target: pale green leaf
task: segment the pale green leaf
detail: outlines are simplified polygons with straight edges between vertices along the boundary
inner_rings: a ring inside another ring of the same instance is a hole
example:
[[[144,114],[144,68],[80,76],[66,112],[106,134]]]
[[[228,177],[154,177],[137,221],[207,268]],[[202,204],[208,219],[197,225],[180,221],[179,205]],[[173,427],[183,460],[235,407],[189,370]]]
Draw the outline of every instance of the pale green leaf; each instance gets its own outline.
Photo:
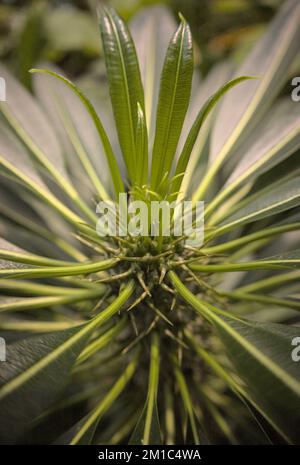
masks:
[[[175,274],[171,272],[170,277],[173,284],[183,298],[198,312],[210,321],[217,329],[224,344],[225,349],[236,368],[238,373],[245,382],[252,399],[259,406],[260,411],[278,432],[289,442],[297,443],[300,424],[300,378],[297,364],[293,361],[291,355],[293,338],[299,335],[298,327],[269,323],[265,324],[238,318],[226,312],[219,310],[208,303],[194,296],[183,284]]]
[[[211,167],[202,180],[198,192],[198,198],[203,199],[206,191],[224,161],[254,127],[258,123],[258,119],[269,107],[287,78],[288,69],[297,54],[300,37],[299,23],[300,19],[300,5],[298,0],[288,0],[283,6],[260,41],[258,41],[254,48],[243,64],[236,70],[236,75],[253,75],[262,77],[259,81],[252,81],[237,89],[225,98],[214,129],[210,156],[211,160]]]
[[[42,411],[53,402],[65,385],[69,373],[81,351],[94,330],[114,315],[127,300],[134,290],[134,285],[131,281],[119,295],[112,304],[86,324],[70,329],[28,339],[7,346],[7,361],[0,366],[0,378],[1,382],[0,393],[0,420],[1,442],[5,444],[14,443],[19,436]]]

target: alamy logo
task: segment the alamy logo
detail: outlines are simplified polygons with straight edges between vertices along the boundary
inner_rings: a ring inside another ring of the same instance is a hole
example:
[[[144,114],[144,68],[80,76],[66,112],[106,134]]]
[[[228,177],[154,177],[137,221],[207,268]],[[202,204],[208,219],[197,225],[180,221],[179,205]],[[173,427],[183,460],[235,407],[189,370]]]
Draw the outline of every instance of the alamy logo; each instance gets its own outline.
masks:
[[[291,357],[294,362],[299,362],[300,360],[300,337],[294,337],[291,342],[292,346],[297,346],[292,350],[291,354]]]
[[[0,77],[0,102],[2,102],[6,101],[6,82],[4,78],[2,77]]]
[[[193,203],[191,201],[175,202],[169,202],[165,200],[159,201],[148,201],[136,200],[128,202],[127,195],[123,193],[119,195],[119,201],[117,204],[111,201],[102,201],[98,203],[96,211],[100,216],[96,228],[97,232],[100,237],[111,236],[125,236],[129,235],[133,237],[142,236],[149,236],[153,237],[162,236],[173,236],[178,237],[183,236],[187,245],[197,247],[203,245],[204,235],[204,202],[200,201]]]
[[[291,94],[291,97],[294,102],[299,102],[300,100],[300,77],[294,77],[291,83],[294,88]]]
[[[0,362],[5,362],[6,360],[6,343],[4,338],[2,337],[0,337]]]

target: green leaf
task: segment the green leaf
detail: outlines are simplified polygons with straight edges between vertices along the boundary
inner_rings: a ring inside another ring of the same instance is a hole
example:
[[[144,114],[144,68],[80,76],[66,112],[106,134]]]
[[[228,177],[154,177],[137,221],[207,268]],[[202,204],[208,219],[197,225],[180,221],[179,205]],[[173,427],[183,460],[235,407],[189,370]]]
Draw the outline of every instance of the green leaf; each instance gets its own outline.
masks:
[[[38,216],[32,215],[29,209],[24,208],[24,204],[19,201],[18,197],[11,197],[7,190],[3,187],[0,191],[1,198],[3,199],[3,203],[0,206],[0,212],[3,219],[3,225],[5,224],[6,237],[11,237],[10,231],[13,227],[14,234],[17,230],[27,235],[30,243],[34,243],[34,249],[36,248],[36,244],[40,241],[45,245],[45,249],[49,250],[49,242],[52,246],[52,249],[56,247],[69,257],[78,261],[82,261],[86,259],[84,254],[69,242],[70,238],[69,236],[66,240],[60,237],[58,233],[46,227],[46,224],[41,224],[38,220]],[[58,221],[54,223],[51,218],[50,220],[49,209],[46,214],[52,226],[56,227]],[[43,205],[43,210],[45,211],[45,205]],[[5,234],[3,230],[1,234]]]
[[[191,399],[186,381],[182,372],[178,366],[175,366],[175,375],[181,396],[183,401],[184,407],[188,415],[191,427],[192,434],[193,436],[194,444],[199,445],[200,443],[195,412],[194,411],[193,404]]]
[[[239,271],[262,270],[288,268],[300,268],[300,250],[295,250],[283,254],[265,258],[249,262],[244,262],[234,263],[226,262],[219,264],[210,264],[204,265],[196,263],[189,265],[190,269],[197,271],[202,271],[207,273],[214,272],[232,272]]]
[[[76,322],[64,321],[31,321],[27,319],[22,320],[19,318],[17,319],[9,318],[8,319],[6,315],[5,320],[0,319],[0,329],[4,331],[11,331],[24,333],[25,332],[42,334],[40,333],[48,333],[56,331],[63,330],[76,326],[84,322],[83,320],[76,320]]]
[[[115,158],[111,145],[104,128],[96,111],[92,104],[85,96],[78,87],[73,84],[70,80],[59,74],[50,70],[40,69],[31,69],[30,72],[33,73],[45,73],[50,75],[60,80],[66,84],[80,99],[84,105],[92,119],[98,132],[100,138],[104,148],[113,182],[116,195],[124,191],[124,188],[118,165]]]
[[[260,429],[265,435],[267,440],[266,444],[270,445],[271,443],[269,438],[261,424],[260,418],[258,418],[257,412],[259,409],[248,393],[241,384],[239,380],[236,380],[232,373],[228,369],[228,367],[223,367],[218,361],[215,355],[211,353],[211,351],[205,350],[199,342],[195,340],[190,332],[184,331],[185,335],[193,348],[196,352],[204,361],[217,376],[222,379],[225,383],[238,397],[244,404],[256,422]]]
[[[57,139],[50,123],[41,106],[31,93],[26,90],[3,66],[0,66],[0,75],[5,79],[7,86],[7,94],[9,97],[6,102],[1,102],[0,107],[0,111],[8,121],[10,126],[18,135],[24,144],[28,147],[30,151],[35,153],[37,158],[45,165],[51,166],[66,183],[70,181],[64,165],[64,158],[62,149]]]
[[[146,402],[140,417],[130,440],[130,444],[144,445],[155,444],[162,444],[162,440],[157,407],[157,398],[159,378],[160,355],[159,354],[159,342],[158,335],[154,332],[151,345],[151,352],[150,369],[148,385],[148,393]]]
[[[114,259],[108,259],[106,260],[100,261],[93,263],[77,264],[65,266],[54,266],[30,268],[22,268],[20,269],[16,268],[12,268],[1,270],[0,268],[0,277],[29,278],[47,278],[70,276],[75,276],[89,274],[104,270],[114,266],[118,261]]]
[[[242,185],[257,178],[257,177],[271,169],[285,160],[300,147],[300,120],[299,109],[289,97],[279,102],[274,108],[271,115],[269,114],[262,120],[258,128],[254,130],[244,144],[239,148],[239,152],[237,156],[233,157],[234,168],[227,181],[225,186],[209,205],[206,212],[208,214],[216,209],[217,206]],[[241,160],[239,154],[243,154]]]
[[[298,52],[300,36],[299,24],[300,18],[300,5],[298,0],[290,0],[285,2],[262,38],[255,46],[250,54],[244,62],[237,70],[236,75],[250,75],[261,76],[261,80],[247,83],[226,96],[216,122],[212,137],[210,158],[211,164],[209,169],[201,181],[198,191],[198,199],[203,200],[208,188],[222,164],[238,146],[241,140],[245,138],[258,123],[258,117],[264,114],[276,97],[288,76],[288,70]]]
[[[0,154],[0,165],[3,170],[3,174],[10,176],[14,178],[23,185],[37,197],[43,200],[47,204],[51,206],[54,209],[61,215],[70,223],[78,227],[82,221],[81,217],[76,214],[67,207],[48,190],[46,186],[42,186],[39,181],[33,179],[31,171],[29,174],[21,170],[9,161],[5,155]]]
[[[259,407],[261,412],[265,417],[287,441],[297,443],[300,424],[300,379],[298,366],[292,359],[291,355],[293,338],[299,336],[299,327],[268,323],[267,324],[238,318],[231,314],[220,310],[206,302],[195,297],[182,283],[175,273],[171,272],[170,277],[173,284],[182,297],[198,312],[210,321],[217,329],[227,352],[237,370],[239,376],[243,379],[252,398]]]
[[[35,73],[33,81],[34,93],[43,106],[45,112],[48,116],[64,151],[66,159],[66,163],[72,179],[76,179],[76,188],[80,195],[89,203],[96,190],[103,199],[107,198],[106,191],[111,195],[114,191],[114,187],[102,142],[99,145],[99,134],[94,124],[91,124],[89,113],[75,92],[61,80],[55,79],[50,75]],[[102,99],[101,93],[92,96],[93,105],[99,113],[100,119],[106,116],[107,110],[106,100]],[[115,144],[115,134],[107,126],[107,134],[113,147]],[[52,64],[46,67],[58,74],[63,75],[63,71]],[[97,35],[100,33],[96,24]]]
[[[28,154],[21,143],[14,135],[12,131],[0,124],[0,156],[16,168],[27,176],[34,182],[40,186],[45,190],[49,190],[45,184],[39,175]]]
[[[290,209],[299,205],[300,205],[300,178],[299,176],[291,180],[288,180],[260,195],[258,195],[251,201],[231,215],[224,221],[220,225],[214,233],[218,235],[244,224],[252,223],[253,222]]]
[[[78,365],[97,353],[105,347],[116,337],[117,337],[124,328],[126,321],[125,319],[121,319],[118,323],[114,324],[111,328],[106,331],[90,343],[87,346],[80,355],[77,360],[77,365]]]
[[[221,97],[233,87],[239,83],[249,79],[255,79],[247,76],[242,76],[230,81],[224,85],[215,93],[208,99],[200,110],[191,128],[179,158],[175,172],[175,176],[181,173],[185,172],[187,166],[195,143],[199,134],[199,132],[208,116]],[[181,180],[179,177],[173,184],[173,192],[177,192],[180,188]]]
[[[21,263],[34,265],[49,266],[57,266],[72,265],[72,262],[67,262],[46,257],[35,254],[30,253],[20,248],[0,237],[0,260],[5,260],[5,261]]]
[[[18,136],[28,150],[30,154],[46,171],[64,191],[68,196],[81,210],[90,220],[95,221],[96,216],[85,203],[78,194],[71,183],[64,165],[64,159],[62,151],[49,122],[46,118],[38,103],[34,100],[32,96],[26,92],[6,70],[0,67],[1,76],[4,76],[9,85],[8,91],[11,96],[9,100],[0,105],[0,109],[10,126]]]
[[[130,23],[130,29],[136,46],[138,58],[140,66],[145,98],[145,118],[147,122],[147,126],[150,144],[153,144],[154,133],[155,129],[155,116],[159,91],[159,82],[165,56],[170,38],[177,26],[173,16],[168,8],[163,5],[156,5],[151,7],[141,9],[133,18]]]
[[[247,293],[260,291],[272,288],[279,288],[284,285],[291,282],[300,280],[300,271],[292,271],[292,272],[281,274],[277,274],[273,276],[262,279],[253,283],[236,288],[239,292],[243,292]]]
[[[201,249],[202,253],[209,255],[210,254],[214,254],[223,253],[229,250],[238,248],[246,244],[267,238],[270,238],[291,231],[295,231],[300,230],[300,222],[296,222],[298,223],[284,224],[272,227],[262,229],[253,233],[251,233],[233,240],[218,244],[214,246],[206,247]]]
[[[148,173],[148,143],[147,128],[144,114],[141,106],[138,101],[138,116],[136,132],[136,182],[139,186],[143,186],[147,183]]]
[[[119,378],[106,395],[96,406],[91,413],[90,413],[78,422],[57,440],[54,444],[87,445],[92,442],[95,431],[102,417],[106,413],[123,391],[134,374],[136,370],[138,362],[138,356],[135,356],[131,362],[129,363],[124,372]]]
[[[28,298],[30,297],[22,298],[10,298],[5,301],[0,303],[0,313],[4,312],[17,311],[31,311],[39,309],[43,309],[48,308],[54,306],[67,305],[71,305],[78,302],[87,301],[99,298],[103,295],[103,289],[100,288],[99,290],[74,290],[72,295],[58,296],[48,296],[36,297]]]
[[[7,362],[1,364],[0,378],[1,382],[0,393],[0,432],[1,442],[5,444],[14,443],[23,431],[28,427],[30,422],[40,414],[48,406],[52,403],[64,387],[67,377],[89,338],[94,330],[114,315],[128,299],[134,290],[134,283],[130,282],[111,305],[89,322],[78,327],[50,334],[29,338],[7,346]]]
[[[72,121],[71,116],[66,109],[62,108],[64,107],[58,103],[57,106],[59,106],[58,112],[61,120],[63,123],[66,132],[77,156],[79,160],[87,175],[91,181],[95,188],[100,198],[105,201],[110,199],[94,167],[89,155],[86,150]],[[77,165],[75,169],[74,167],[74,171],[79,177],[79,169]],[[74,160],[72,156],[72,165],[74,165]],[[104,162],[102,159],[102,163]]]
[[[137,104],[139,102],[144,112],[144,96],[139,67],[137,59],[135,47],[128,29],[126,25],[113,9],[102,7],[99,11],[99,22],[108,77],[111,98],[116,124],[119,139],[124,159],[130,179],[134,181],[136,170],[136,152],[135,137],[138,119],[137,112]]]
[[[174,157],[190,98],[193,69],[193,52],[192,39],[190,29],[186,22],[182,17],[181,22],[170,43],[167,52],[161,78],[159,97],[157,112],[155,137],[153,151],[151,181],[151,186],[154,191],[157,188],[162,178],[166,172],[170,173],[172,162]]]
[[[207,96],[213,95],[222,85],[231,78],[232,70],[229,62],[221,62],[214,66],[204,80],[191,87],[192,91],[189,108],[185,119],[177,149],[176,160],[182,151],[192,126],[199,112],[207,100]],[[216,106],[210,113],[201,128],[189,158],[188,167],[184,174],[180,188],[178,197],[178,201],[192,194],[197,185],[198,175],[206,170],[210,134],[220,106]]]
[[[0,378],[1,382],[0,395],[1,412],[0,437],[3,444],[13,443],[28,425],[28,421],[32,420],[44,410],[55,398],[64,387],[69,373],[79,354],[87,341],[90,331],[77,327],[54,333],[23,340],[7,347],[7,362],[1,364]]]

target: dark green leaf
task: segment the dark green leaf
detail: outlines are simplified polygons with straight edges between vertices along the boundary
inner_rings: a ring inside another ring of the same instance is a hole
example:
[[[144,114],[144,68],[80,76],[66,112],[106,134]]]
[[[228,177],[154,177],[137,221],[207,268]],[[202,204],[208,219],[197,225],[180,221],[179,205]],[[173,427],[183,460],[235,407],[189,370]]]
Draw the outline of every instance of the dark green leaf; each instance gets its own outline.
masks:
[[[156,130],[153,151],[151,181],[151,186],[155,191],[166,172],[170,173],[172,162],[174,157],[190,98],[193,69],[193,54],[192,39],[190,29],[186,21],[182,18],[181,22],[171,41],[167,51],[161,78],[159,97],[156,122]]]
[[[135,178],[136,167],[135,163],[136,159],[136,155],[135,136],[138,118],[137,115],[137,104],[139,102],[144,112],[144,96],[139,67],[137,59],[135,47],[128,29],[126,25],[113,9],[102,7],[99,12],[99,21],[105,58],[111,98],[120,143],[125,163],[131,180]]]

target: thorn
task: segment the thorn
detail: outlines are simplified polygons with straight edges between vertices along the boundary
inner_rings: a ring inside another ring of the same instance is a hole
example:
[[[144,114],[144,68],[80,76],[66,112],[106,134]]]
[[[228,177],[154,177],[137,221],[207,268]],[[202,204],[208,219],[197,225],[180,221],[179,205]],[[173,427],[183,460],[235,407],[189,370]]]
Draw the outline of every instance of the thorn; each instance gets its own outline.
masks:
[[[167,269],[164,265],[161,269],[161,272],[159,280],[159,284],[162,284],[163,281],[167,271]]]
[[[175,291],[167,285],[165,283],[161,283],[161,287],[165,290],[173,295],[175,294]]]
[[[157,321],[157,316],[151,323],[148,329],[139,334],[131,343],[122,350],[121,354],[123,355],[127,353],[130,350],[139,342],[146,336],[150,333],[155,326]]]
[[[99,307],[100,309],[100,307],[105,300],[107,298],[111,291],[109,288],[104,294],[101,299],[97,302],[93,308],[92,307],[91,314],[93,314]]]
[[[129,311],[136,306],[146,298],[147,294],[147,292],[143,292],[140,296],[140,297],[135,300],[131,306],[127,308],[127,312]]]
[[[136,322],[134,315],[130,314],[131,323],[132,323],[134,330],[134,331],[137,337],[139,334],[139,333]]]
[[[140,271],[137,275],[139,283],[140,283],[142,287],[149,297],[152,297],[151,293],[149,289],[143,279],[142,274]]]
[[[172,300],[170,311],[173,311],[175,307],[177,300],[177,296],[175,296]]]
[[[189,347],[180,339],[173,334],[170,330],[166,329],[164,332],[167,336],[174,340],[182,347],[186,349],[189,349]]]
[[[110,275],[109,277],[94,281],[94,282],[98,283],[102,283],[114,281],[121,279],[122,279],[129,276],[133,273],[133,269],[130,268],[130,269],[122,273],[114,275]]]
[[[149,304],[149,307],[157,313],[157,315],[170,325],[173,326],[174,326],[172,322],[166,317],[164,313],[159,310],[151,301]]]

